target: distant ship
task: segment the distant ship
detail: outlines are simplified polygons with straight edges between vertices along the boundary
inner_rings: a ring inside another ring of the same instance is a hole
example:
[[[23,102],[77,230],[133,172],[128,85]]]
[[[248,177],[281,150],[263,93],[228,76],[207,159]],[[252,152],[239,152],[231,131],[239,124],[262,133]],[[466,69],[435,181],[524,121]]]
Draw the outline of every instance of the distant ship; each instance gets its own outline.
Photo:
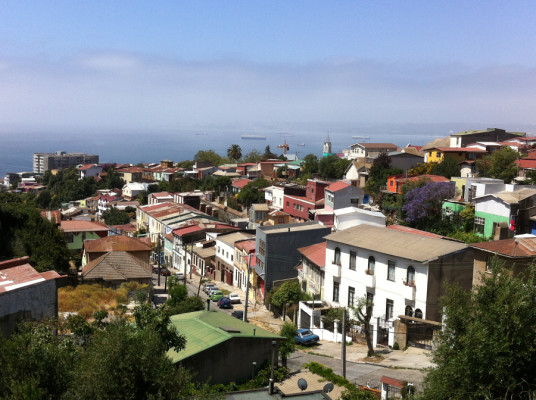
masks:
[[[266,140],[266,136],[258,135],[241,135],[241,139],[246,140]]]
[[[207,133],[197,133],[195,134],[199,136],[203,135],[204,136],[209,134]]]
[[[357,139],[362,139],[366,140],[370,139],[370,136],[352,136],[352,138]]]
[[[298,143],[297,146],[305,146],[305,143]]]

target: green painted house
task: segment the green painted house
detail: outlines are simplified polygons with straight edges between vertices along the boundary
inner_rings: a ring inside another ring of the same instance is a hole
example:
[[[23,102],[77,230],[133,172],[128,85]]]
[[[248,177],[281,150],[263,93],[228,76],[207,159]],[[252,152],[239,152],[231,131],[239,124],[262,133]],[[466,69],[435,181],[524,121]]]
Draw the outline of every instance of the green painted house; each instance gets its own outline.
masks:
[[[178,352],[169,349],[168,354],[172,361],[195,372],[194,379],[201,382],[209,381],[213,384],[235,382],[240,382],[250,378],[254,367],[257,371],[266,362],[270,362],[273,350],[277,353],[277,343],[285,339],[281,336],[235,318],[224,312],[206,310],[171,316],[171,322],[177,329],[180,334],[185,336],[187,341],[185,349]]]
[[[66,221],[61,221],[60,229],[64,232],[67,245],[68,248],[72,250],[82,250],[84,241],[87,240],[97,239],[108,236],[108,233],[110,229],[106,224],[100,222],[96,222],[81,220],[70,220]]]

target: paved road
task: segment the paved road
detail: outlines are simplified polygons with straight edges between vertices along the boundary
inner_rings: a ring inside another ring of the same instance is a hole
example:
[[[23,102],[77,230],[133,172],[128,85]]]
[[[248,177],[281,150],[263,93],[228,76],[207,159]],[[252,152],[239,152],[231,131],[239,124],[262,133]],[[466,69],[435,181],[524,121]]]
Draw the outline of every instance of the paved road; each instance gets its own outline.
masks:
[[[376,364],[360,363],[346,361],[346,377],[349,381],[359,385],[368,386],[372,388],[380,388],[380,384],[382,376],[388,376],[396,379],[403,380],[414,383],[417,389],[420,389],[424,375],[421,371],[414,369],[406,369],[400,368],[394,369]],[[312,354],[304,351],[296,351],[288,358],[288,366],[293,372],[302,369],[303,365],[312,362],[316,362],[332,369],[337,374],[342,376],[342,362],[340,359]]]

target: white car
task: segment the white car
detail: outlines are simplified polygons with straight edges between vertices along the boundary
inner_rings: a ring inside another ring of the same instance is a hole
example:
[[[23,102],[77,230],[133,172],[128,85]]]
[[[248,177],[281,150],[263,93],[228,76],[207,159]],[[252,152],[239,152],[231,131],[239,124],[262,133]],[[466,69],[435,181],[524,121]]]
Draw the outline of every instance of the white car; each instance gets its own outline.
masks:
[[[238,294],[234,293],[230,293],[228,296],[232,304],[237,304],[241,302],[240,296]]]

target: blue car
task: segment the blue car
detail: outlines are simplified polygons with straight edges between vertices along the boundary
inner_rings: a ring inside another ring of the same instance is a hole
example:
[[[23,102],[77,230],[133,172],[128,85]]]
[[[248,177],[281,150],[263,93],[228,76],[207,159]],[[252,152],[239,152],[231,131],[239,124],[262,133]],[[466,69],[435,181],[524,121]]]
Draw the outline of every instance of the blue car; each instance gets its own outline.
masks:
[[[305,329],[301,328],[303,329],[298,329],[298,334],[295,338],[295,342],[298,344],[305,345],[311,345],[316,343],[319,341],[319,337],[310,330],[309,329]]]
[[[233,307],[229,298],[227,297],[221,297],[218,301],[218,307],[221,308],[233,308]]]

